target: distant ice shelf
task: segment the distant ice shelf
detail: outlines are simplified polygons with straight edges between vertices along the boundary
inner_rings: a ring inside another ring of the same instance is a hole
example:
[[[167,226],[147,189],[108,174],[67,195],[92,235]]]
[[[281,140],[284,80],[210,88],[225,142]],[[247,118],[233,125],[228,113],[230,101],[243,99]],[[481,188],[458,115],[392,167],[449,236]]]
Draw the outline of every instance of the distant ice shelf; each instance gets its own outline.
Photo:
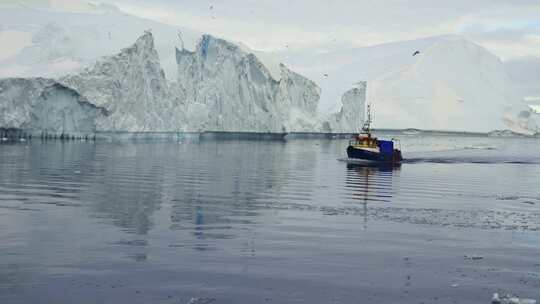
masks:
[[[483,47],[457,35],[447,35],[407,41],[393,42],[374,46],[323,52],[315,52],[308,50],[286,53],[282,54],[283,60],[297,71],[319,83],[322,89],[321,104],[323,109],[332,108],[333,103],[341,96],[345,86],[363,79],[368,82],[367,98],[373,105],[374,127],[398,129],[408,128],[478,132],[487,132],[494,130],[510,129],[515,132],[530,134],[540,131],[540,117],[534,114],[515,89],[502,61]]]

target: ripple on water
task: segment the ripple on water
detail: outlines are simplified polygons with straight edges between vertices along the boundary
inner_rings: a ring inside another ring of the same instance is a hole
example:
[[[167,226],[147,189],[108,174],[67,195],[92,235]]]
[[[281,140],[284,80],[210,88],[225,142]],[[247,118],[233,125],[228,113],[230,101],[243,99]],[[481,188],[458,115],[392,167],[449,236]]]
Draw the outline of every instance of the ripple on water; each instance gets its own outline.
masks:
[[[394,287],[400,284],[394,276],[384,272],[384,266],[403,259],[401,249],[418,255],[438,249],[434,246],[421,247],[426,238],[433,239],[441,231],[449,232],[438,257],[450,248],[455,256],[446,257],[447,265],[464,262],[462,256],[474,252],[468,246],[482,244],[474,236],[506,231],[532,238],[540,228],[540,166],[531,161],[529,165],[508,163],[508,149],[502,149],[495,139],[484,144],[497,149],[465,149],[456,152],[442,151],[439,155],[411,152],[413,160],[397,167],[361,166],[338,161],[346,141],[297,141],[282,143],[254,142],[210,142],[186,145],[170,144],[84,144],[74,143],[62,144],[30,142],[22,153],[16,144],[0,149],[0,270],[9,269],[9,279],[0,278],[0,287],[27,284],[26,280],[70,268],[71,276],[79,269],[106,269],[107,276],[139,269],[147,277],[147,270],[159,272],[143,284],[145,288],[157,285],[161,292],[173,280],[186,275],[185,286],[204,289],[212,278],[222,275],[221,288],[229,291],[238,279],[247,278],[242,284],[256,284],[250,291],[238,285],[233,289],[253,292],[270,281],[255,281],[263,277],[284,283],[280,288],[294,287],[321,279],[324,284],[312,289],[330,293],[358,279],[358,273],[366,274],[366,284],[391,281]],[[456,279],[456,268],[441,268],[437,260],[437,266],[417,267],[416,272],[434,267],[435,283],[441,286]],[[406,271],[413,271],[415,258],[405,263]],[[517,155],[518,162],[530,160],[531,155]],[[497,260],[486,254],[484,264]],[[168,281],[151,281],[165,276]],[[538,148],[534,142],[526,151]],[[128,275],[133,280],[142,276]],[[404,279],[412,273],[402,273]],[[428,263],[435,259],[428,255]]]

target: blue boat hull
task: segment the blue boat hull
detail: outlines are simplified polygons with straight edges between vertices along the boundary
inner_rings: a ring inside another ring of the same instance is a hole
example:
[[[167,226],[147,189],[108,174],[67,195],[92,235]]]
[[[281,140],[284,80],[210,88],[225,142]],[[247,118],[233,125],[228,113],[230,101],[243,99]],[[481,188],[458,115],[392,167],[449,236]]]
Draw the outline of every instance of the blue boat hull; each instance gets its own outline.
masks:
[[[391,151],[393,153],[378,153],[362,149],[356,148],[352,146],[348,146],[347,151],[348,158],[354,159],[358,159],[375,162],[394,163],[402,161],[401,154],[398,150]]]

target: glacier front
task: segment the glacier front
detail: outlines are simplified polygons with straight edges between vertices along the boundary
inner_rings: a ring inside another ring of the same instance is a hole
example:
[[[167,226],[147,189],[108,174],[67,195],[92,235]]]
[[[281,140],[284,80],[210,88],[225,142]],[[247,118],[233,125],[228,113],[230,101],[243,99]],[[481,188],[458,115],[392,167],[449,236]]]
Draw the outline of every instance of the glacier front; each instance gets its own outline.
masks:
[[[241,132],[245,131],[270,132],[307,131],[319,129],[319,123],[316,110],[320,95],[320,89],[315,83],[288,69],[284,65],[280,65],[280,80],[275,80],[265,65],[252,53],[248,53],[238,46],[222,39],[218,39],[205,34],[193,52],[184,49],[176,51],[178,67],[178,89],[185,98],[188,116],[199,118],[191,122],[191,127],[197,130],[208,130]],[[204,112],[206,115],[196,115]]]
[[[12,128],[26,130],[31,133],[76,134],[98,132],[193,132],[215,131],[238,132],[269,132],[274,133],[297,132],[351,133],[358,131],[365,101],[365,82],[345,93],[342,99],[342,107],[334,114],[322,116],[317,111],[321,90],[314,82],[292,71],[282,64],[278,65],[279,74],[248,49],[225,40],[208,35],[202,36],[194,51],[176,49],[178,78],[174,83],[167,80],[154,44],[154,37],[148,30],[132,45],[123,49],[116,55],[104,57],[78,73],[54,79],[38,78],[9,78],[0,80],[0,128]]]
[[[155,49],[153,36],[151,32],[145,32],[133,45],[122,50],[119,54],[103,58],[89,68],[84,69],[81,73],[60,78],[59,82],[74,89],[89,100],[94,105],[104,107],[111,115],[99,119],[97,131],[119,131],[138,132],[161,131],[180,131],[185,127],[185,120],[180,102],[171,95],[163,69],[161,68],[159,56]]]
[[[25,130],[30,135],[63,137],[71,136],[84,137],[93,136],[95,131],[98,118],[109,116],[105,108],[94,105],[76,91],[53,80],[40,78],[29,79],[15,78],[0,80],[0,128],[5,129]]]

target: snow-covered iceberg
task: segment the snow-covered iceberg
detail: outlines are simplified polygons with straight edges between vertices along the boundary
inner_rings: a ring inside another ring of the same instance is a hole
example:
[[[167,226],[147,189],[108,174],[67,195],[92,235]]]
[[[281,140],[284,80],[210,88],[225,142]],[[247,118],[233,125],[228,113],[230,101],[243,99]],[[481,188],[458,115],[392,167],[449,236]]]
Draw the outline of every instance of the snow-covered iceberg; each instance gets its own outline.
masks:
[[[368,81],[367,99],[373,104],[374,127],[399,129],[410,128],[437,130],[488,132],[492,130],[509,128],[517,132],[535,132],[526,128],[533,127],[532,115],[528,116],[528,111],[524,107],[516,106],[522,104],[522,99],[515,91],[502,61],[482,47],[460,36],[450,35],[408,41],[396,42],[360,48],[340,50],[323,53],[317,53],[312,51],[292,53],[282,57],[286,63],[294,69],[319,83],[322,89],[321,104],[323,109],[332,106],[349,84],[362,80]]]
[[[190,121],[192,128],[200,130],[227,131],[286,132],[293,131],[312,131],[319,128],[319,122],[316,111],[321,89],[313,82],[280,64],[280,79],[276,80],[268,69],[253,53],[249,53],[237,45],[205,34],[193,52],[184,49],[176,51],[178,67],[178,87],[181,95],[185,97],[188,116],[198,116],[198,120]],[[206,115],[196,115],[204,112]]]
[[[331,114],[323,124],[323,131],[331,133],[348,133],[352,132],[355,133],[360,131],[360,126],[359,122],[364,121],[364,110],[366,99],[365,101],[367,82],[359,82],[351,89],[344,93],[341,99],[341,109],[336,113]]]
[[[98,118],[108,116],[107,109],[94,105],[76,91],[53,80],[40,78],[27,79],[19,78],[11,78],[0,80],[0,128],[7,129],[25,130],[29,135],[48,136],[71,136],[84,137],[94,135]]]
[[[532,108],[523,104],[510,107],[506,112],[504,118],[505,123],[511,131],[527,135],[534,135],[540,133],[540,115]]]
[[[180,102],[171,95],[165,75],[161,67],[159,57],[154,47],[154,40],[151,32],[145,32],[133,45],[122,50],[119,54],[101,59],[94,66],[84,69],[81,73],[60,78],[59,82],[75,90],[88,99],[92,104],[105,108],[110,114],[99,119],[97,130],[102,131],[120,131],[139,132],[162,131],[178,131],[184,129],[186,124]]]
[[[188,28],[169,25],[130,15],[113,6],[101,4],[94,5],[87,2],[74,0],[56,1],[16,0],[10,5],[0,0],[0,46],[0,77],[35,77],[54,78],[79,72],[83,68],[94,63],[102,57],[117,53],[122,49],[131,44],[146,30],[151,29],[155,40],[155,46],[168,79],[176,79],[176,69],[174,48],[179,42],[177,35],[180,31],[185,48],[194,49],[197,40],[202,33]],[[73,5],[81,7],[73,11]]]
[[[167,81],[156,50],[152,33],[147,31],[131,46],[123,49],[116,55],[104,57],[76,74],[64,76],[56,80],[41,78],[12,78],[0,80],[0,128],[15,128],[29,130],[33,133],[46,132],[75,134],[93,132],[123,131],[128,132],[190,132],[213,131],[246,132],[355,132],[358,128],[365,99],[365,83],[343,95],[341,111],[324,119],[317,112],[320,90],[314,82],[290,70],[285,65],[279,64],[279,75],[246,48],[205,34],[193,52],[185,49],[176,51],[178,78],[173,84]]]

